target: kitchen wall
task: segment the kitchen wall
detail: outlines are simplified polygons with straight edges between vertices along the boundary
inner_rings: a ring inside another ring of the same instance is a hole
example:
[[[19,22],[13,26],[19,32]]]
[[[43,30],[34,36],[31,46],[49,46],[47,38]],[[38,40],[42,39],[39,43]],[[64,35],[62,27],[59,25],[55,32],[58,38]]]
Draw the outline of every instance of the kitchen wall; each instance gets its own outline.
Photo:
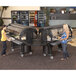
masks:
[[[2,16],[3,17],[4,23],[4,24],[9,25],[7,24],[11,23],[11,11],[14,10],[40,10],[40,7],[38,6],[9,6],[6,11],[5,9]]]
[[[71,26],[72,28],[76,28],[76,20],[49,20],[49,24],[50,26],[54,25],[67,24]]]
[[[53,20],[49,20],[49,25],[51,25],[49,26],[54,25],[67,24],[74,28],[76,28],[76,19],[70,19],[70,15],[68,19],[63,19]],[[49,9],[54,8],[58,11],[57,14],[60,10],[61,9],[66,7],[64,7],[48,7],[47,10],[51,10]],[[66,10],[69,11],[69,8],[74,8],[72,7],[67,7]],[[75,18],[76,15],[76,13],[74,17],[73,15],[72,18]],[[75,9],[76,9],[76,8],[75,7]],[[59,16],[60,16],[60,15],[59,14]],[[58,18],[59,18],[59,17],[58,16]]]

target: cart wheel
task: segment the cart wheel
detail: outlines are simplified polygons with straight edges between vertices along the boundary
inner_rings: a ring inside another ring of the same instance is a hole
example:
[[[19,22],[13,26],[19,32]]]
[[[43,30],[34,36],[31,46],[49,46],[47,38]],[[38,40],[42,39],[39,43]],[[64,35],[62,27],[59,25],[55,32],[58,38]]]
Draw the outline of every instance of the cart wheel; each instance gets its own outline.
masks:
[[[46,55],[44,52],[43,56],[45,57]]]
[[[23,53],[22,55],[21,53],[21,57],[24,57]]]
[[[15,49],[11,49],[12,53],[14,50]]]
[[[50,59],[54,59],[54,57],[52,56],[50,56]]]
[[[58,51],[59,52],[61,52],[60,48]]]

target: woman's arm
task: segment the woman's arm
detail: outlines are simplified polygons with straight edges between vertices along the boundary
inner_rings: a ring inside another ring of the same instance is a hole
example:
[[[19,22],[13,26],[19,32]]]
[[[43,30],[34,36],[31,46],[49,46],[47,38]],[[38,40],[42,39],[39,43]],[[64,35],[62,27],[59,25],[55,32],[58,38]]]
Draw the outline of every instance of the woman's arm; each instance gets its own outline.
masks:
[[[66,31],[66,36],[67,34],[66,38],[62,39],[59,40],[65,40],[69,38],[69,31]]]

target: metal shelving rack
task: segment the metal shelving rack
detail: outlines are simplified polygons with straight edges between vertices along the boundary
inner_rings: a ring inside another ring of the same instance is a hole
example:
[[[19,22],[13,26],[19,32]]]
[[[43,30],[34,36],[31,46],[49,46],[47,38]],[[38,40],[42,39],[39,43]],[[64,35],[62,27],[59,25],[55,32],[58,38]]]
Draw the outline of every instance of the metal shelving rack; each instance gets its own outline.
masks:
[[[11,11],[12,23],[20,23],[20,12],[18,11]]]
[[[37,26],[40,27],[38,26],[42,27],[45,26],[46,18],[46,14],[42,11],[18,11],[14,10],[16,11],[11,11],[12,23],[16,23],[21,24],[27,26]]]
[[[29,12],[27,11],[11,11],[12,23],[18,23],[24,25],[29,26]]]
[[[20,11],[20,23],[24,25],[29,26],[29,12],[27,11]]]
[[[46,13],[45,15],[43,11],[38,11],[38,26],[43,26],[41,27],[45,26],[46,17]]]

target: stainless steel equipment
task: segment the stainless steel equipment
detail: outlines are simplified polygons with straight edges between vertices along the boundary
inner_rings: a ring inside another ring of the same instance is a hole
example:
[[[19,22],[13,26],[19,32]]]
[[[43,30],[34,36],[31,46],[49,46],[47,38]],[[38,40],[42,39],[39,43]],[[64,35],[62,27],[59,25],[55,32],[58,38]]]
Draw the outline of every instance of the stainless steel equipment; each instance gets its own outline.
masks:
[[[14,51],[14,49],[16,46],[20,46],[21,49],[20,53],[22,57],[24,56],[24,53],[31,52],[31,48],[30,47],[32,43],[32,39],[34,34],[35,34],[34,31],[36,32],[36,30],[33,27],[29,27],[29,26],[24,26],[20,24],[9,24],[9,26],[7,27],[7,36],[11,39],[11,50]],[[30,49],[29,48],[30,48]],[[29,49],[29,50],[28,50]]]
[[[16,45],[20,46],[21,49],[20,53],[23,58],[24,54],[24,53],[31,52],[31,46],[43,46],[43,51],[45,54],[48,49],[48,55],[49,53],[52,58],[52,52],[51,54],[52,50],[52,46],[57,45],[61,44],[60,43],[60,39],[59,41],[58,36],[60,36],[61,35],[63,30],[63,26],[61,25],[51,26],[45,27],[41,27],[37,28],[39,27],[24,26],[20,24],[10,24],[7,28],[7,34],[10,38],[11,36],[11,44],[12,52],[14,50],[15,46],[18,46]],[[69,28],[70,32],[68,41],[70,41],[72,37],[72,32],[70,27],[69,26],[70,30]]]
[[[52,59],[52,47],[56,45],[60,45],[61,43],[61,42],[58,37],[62,35],[63,29],[63,23],[62,25],[50,26],[46,27],[42,27],[39,32],[41,33],[41,42],[45,44],[47,44],[43,46],[44,50],[44,53],[46,53],[46,49],[48,45],[48,53]],[[72,39],[72,31],[70,25],[69,27],[69,32],[70,30],[68,41],[71,41]]]

